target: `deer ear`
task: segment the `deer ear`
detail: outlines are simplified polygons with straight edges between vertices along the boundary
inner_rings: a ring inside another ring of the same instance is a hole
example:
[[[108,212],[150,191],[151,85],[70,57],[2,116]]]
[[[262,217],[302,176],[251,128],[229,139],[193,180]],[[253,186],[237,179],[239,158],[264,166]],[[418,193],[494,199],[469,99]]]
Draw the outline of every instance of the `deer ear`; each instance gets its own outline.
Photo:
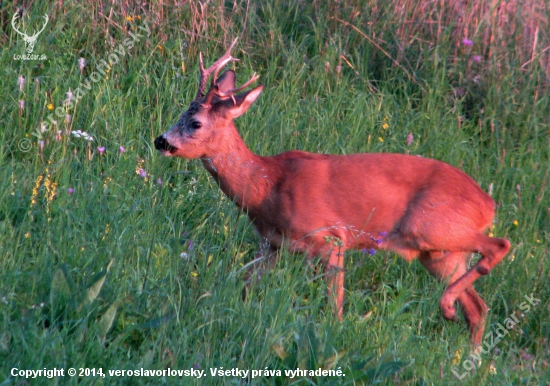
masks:
[[[259,96],[263,89],[263,85],[261,85],[249,91],[235,96],[236,103],[234,106],[232,101],[230,99],[231,105],[228,111],[232,119],[236,118],[240,116],[245,113],[252,104]]]
[[[226,92],[234,88],[235,88],[235,84],[236,76],[235,72],[231,70],[227,70],[217,79],[216,83],[219,88],[219,91],[224,92]]]

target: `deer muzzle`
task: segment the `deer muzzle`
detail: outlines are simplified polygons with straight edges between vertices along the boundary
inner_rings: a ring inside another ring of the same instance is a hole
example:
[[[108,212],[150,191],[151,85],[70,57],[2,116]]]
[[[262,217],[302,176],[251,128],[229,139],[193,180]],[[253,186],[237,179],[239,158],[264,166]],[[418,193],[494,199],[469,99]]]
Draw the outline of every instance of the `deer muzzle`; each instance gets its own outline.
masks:
[[[172,154],[177,151],[177,148],[171,145],[162,134],[161,136],[157,137],[154,142],[155,148],[160,151],[164,154],[169,153],[167,154]]]

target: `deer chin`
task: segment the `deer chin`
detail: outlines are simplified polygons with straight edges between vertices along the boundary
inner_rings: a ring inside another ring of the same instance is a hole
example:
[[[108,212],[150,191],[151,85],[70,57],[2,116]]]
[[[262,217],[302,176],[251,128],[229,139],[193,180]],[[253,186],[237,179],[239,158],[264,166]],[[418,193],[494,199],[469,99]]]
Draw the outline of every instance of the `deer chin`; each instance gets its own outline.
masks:
[[[163,156],[167,157],[171,157],[174,156],[175,151],[163,150],[160,151],[160,152]]]
[[[169,154],[171,156],[180,157],[178,158],[187,159],[201,159],[205,157],[203,152],[197,152],[189,149],[185,149],[184,147],[182,148],[178,148]]]

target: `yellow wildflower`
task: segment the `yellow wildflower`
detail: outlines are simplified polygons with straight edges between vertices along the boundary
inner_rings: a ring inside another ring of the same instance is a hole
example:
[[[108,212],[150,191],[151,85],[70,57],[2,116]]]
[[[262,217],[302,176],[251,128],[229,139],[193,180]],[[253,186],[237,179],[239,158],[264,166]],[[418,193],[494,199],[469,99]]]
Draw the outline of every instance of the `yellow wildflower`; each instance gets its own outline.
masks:
[[[36,198],[38,194],[38,189],[40,188],[43,177],[43,175],[40,175],[38,176],[32,191],[31,202],[31,207],[35,205],[36,205]]]
[[[47,109],[51,111],[52,110],[54,110],[54,105],[51,103],[50,102],[47,106]]]
[[[378,139],[380,142],[384,142],[384,139],[382,137],[378,137]]]
[[[459,364],[460,361],[462,356],[462,349],[457,349],[459,350],[456,350],[453,356],[452,360],[452,364],[455,365]]]
[[[55,195],[56,191],[57,183],[52,183],[51,179],[51,175],[48,168],[46,168],[46,177],[44,182],[44,186],[46,189],[46,196],[48,203],[52,201]]]
[[[518,226],[519,224],[518,220],[514,220],[513,223],[513,225]]]
[[[109,182],[112,181],[112,177],[106,177],[103,182],[104,189],[105,188],[107,188]]]
[[[129,21],[133,21],[135,19],[131,16],[127,16],[126,15],[125,20]]]
[[[48,197],[47,198],[48,203],[52,201],[55,197],[57,192],[57,190],[56,192],[58,184],[57,182],[53,182],[51,185]]]
[[[108,222],[105,227],[104,233],[102,237],[102,240],[105,240],[106,237],[110,231],[110,225]]]

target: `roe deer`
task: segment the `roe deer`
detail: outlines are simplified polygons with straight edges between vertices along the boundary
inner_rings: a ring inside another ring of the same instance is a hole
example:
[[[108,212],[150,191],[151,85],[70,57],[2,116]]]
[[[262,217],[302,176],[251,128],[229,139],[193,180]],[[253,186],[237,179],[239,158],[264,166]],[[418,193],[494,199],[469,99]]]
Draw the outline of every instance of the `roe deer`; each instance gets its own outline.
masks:
[[[227,52],[206,70],[200,54],[199,90],[196,97],[174,127],[155,139],[155,147],[165,155],[189,159],[198,158],[228,198],[248,215],[268,252],[254,263],[260,267],[273,264],[277,251],[284,243],[291,251],[303,253],[308,257],[320,257],[327,273],[329,298],[333,301],[338,319],[342,319],[344,294],[344,252],[349,249],[371,248],[394,251],[409,262],[416,258],[436,279],[449,281],[440,301],[440,308],[445,319],[457,320],[455,301],[460,304],[469,328],[471,343],[476,347],[481,343],[487,306],[472,286],[480,276],[488,274],[509,251],[510,243],[506,239],[489,237],[484,234],[494,218],[494,201],[466,173],[438,160],[398,154],[321,155],[295,150],[272,156],[258,156],[249,150],[239,134],[233,120],[246,112],[262,91],[262,85],[248,91],[243,91],[258,78],[255,73],[243,86],[235,87],[236,72],[229,70],[218,77],[221,68],[234,59],[230,54],[234,41]],[[472,251],[481,254],[481,259],[469,270],[468,265]],[[206,92],[207,80],[213,72],[210,88]]]

